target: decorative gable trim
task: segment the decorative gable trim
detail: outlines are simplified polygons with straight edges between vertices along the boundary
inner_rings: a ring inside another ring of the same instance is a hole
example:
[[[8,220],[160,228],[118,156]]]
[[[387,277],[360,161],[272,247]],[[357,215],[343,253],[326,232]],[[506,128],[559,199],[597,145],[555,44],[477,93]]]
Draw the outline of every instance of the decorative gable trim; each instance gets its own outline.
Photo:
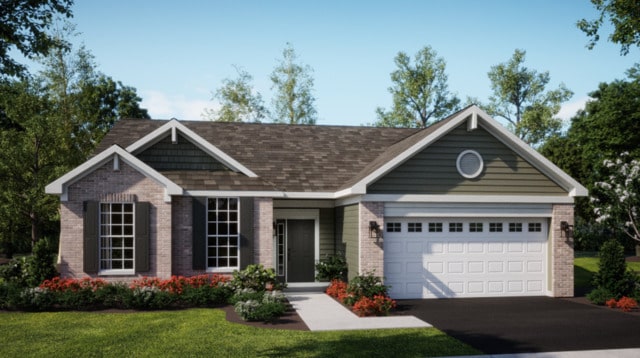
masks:
[[[169,131],[173,142],[177,141],[177,131],[181,133],[200,149],[234,171],[239,172],[249,177],[259,177],[255,173],[197,134],[182,124],[177,119],[173,119],[135,142],[127,147],[126,150],[131,153],[139,152],[149,147],[163,138]]]
[[[367,193],[367,187],[419,152],[435,142],[460,125],[467,120],[467,130],[472,130],[481,126],[516,153],[522,157],[538,170],[555,182],[566,191],[570,197],[589,195],[587,189],[533,149],[516,136],[507,130],[499,123],[478,107],[473,105],[449,119],[441,126],[421,140],[359,181],[351,187],[338,192],[336,196],[341,197],[352,195],[362,195]]]
[[[111,161],[119,163],[121,160],[142,174],[158,183],[165,188],[165,201],[170,202],[170,195],[183,195],[183,189],[179,186],[119,146],[114,145],[100,153],[46,186],[44,191],[48,194],[60,195],[61,201],[68,201],[68,187],[100,167]]]

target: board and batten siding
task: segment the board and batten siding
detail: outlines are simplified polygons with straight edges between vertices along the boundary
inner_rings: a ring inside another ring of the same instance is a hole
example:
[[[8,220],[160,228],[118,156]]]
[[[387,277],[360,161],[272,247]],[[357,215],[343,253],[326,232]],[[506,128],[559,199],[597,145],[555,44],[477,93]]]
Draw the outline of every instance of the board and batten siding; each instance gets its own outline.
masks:
[[[468,132],[466,124],[462,124],[443,137],[400,165],[369,186],[367,192],[371,194],[415,194],[500,195],[529,195],[533,196],[564,195],[568,193],[480,126],[475,130]],[[467,179],[459,174],[456,167],[456,161],[459,154],[466,150],[474,150],[482,156],[485,165],[482,172],[476,179]]]
[[[336,240],[344,245],[345,256],[348,266],[348,278],[351,279],[357,275],[359,270],[359,246],[358,229],[359,207],[358,205],[349,205],[351,206],[338,207],[335,209],[336,215]]]
[[[138,158],[156,170],[196,170],[225,171],[230,170],[214,158],[203,151],[183,136],[178,134],[176,143],[171,142],[171,136],[169,135],[137,155]]]

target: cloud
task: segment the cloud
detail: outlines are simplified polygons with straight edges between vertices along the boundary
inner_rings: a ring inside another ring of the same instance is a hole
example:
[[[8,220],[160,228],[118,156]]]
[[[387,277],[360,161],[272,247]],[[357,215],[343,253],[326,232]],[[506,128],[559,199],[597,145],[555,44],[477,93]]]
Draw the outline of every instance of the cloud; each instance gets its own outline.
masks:
[[[585,108],[585,104],[591,97],[585,96],[563,104],[557,116],[559,118],[566,122],[570,121],[571,118],[576,114],[578,110]]]
[[[189,98],[183,95],[174,95],[154,90],[141,91],[142,103],[142,107],[147,109],[151,117],[155,119],[165,119],[176,118],[182,120],[202,120],[202,114],[206,108],[210,108],[214,105],[208,100],[197,98]]]

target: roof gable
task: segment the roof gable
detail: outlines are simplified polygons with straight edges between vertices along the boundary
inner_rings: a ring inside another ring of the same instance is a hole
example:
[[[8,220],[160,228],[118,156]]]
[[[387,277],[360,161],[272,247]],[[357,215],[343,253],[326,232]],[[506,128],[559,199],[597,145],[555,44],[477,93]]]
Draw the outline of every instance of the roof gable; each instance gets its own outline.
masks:
[[[385,153],[386,158],[378,158],[364,171],[360,172],[356,179],[343,188],[339,194],[345,195],[366,194],[369,186],[400,165],[440,139],[445,135],[466,122],[467,130],[472,131],[481,126],[503,144],[561,187],[571,196],[586,196],[588,192],[584,187],[505,128],[474,104],[425,129],[420,133],[406,139],[397,145],[396,148],[392,148],[393,154]]]
[[[114,145],[100,153],[46,186],[44,191],[48,194],[53,194],[60,195],[62,201],[66,201],[69,186],[110,161],[114,161],[114,168],[119,166],[119,161],[123,161],[142,174],[160,184],[165,188],[165,200],[170,201],[170,195],[183,195],[182,188],[119,146]]]
[[[235,159],[176,120],[173,119],[126,147],[126,150],[131,153],[138,154],[160,141],[170,133],[172,143],[178,141],[179,133],[188,138],[190,142],[228,168],[234,171],[239,172],[249,177],[257,177],[257,175]]]

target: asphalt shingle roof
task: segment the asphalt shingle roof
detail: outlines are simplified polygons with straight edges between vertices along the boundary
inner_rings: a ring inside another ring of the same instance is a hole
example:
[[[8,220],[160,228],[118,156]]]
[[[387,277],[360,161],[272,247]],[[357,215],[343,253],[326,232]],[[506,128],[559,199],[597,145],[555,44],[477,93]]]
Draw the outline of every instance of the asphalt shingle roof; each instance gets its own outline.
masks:
[[[276,190],[294,192],[334,192],[356,182],[416,143],[439,127],[445,120],[426,129],[388,128],[341,126],[324,126],[192,121],[179,122],[258,175],[258,178],[250,178],[238,173],[197,171],[160,171],[168,178],[187,190]],[[125,148],[139,139],[168,122],[164,120],[135,120],[125,119],[117,122],[96,149],[96,154],[114,144]]]

